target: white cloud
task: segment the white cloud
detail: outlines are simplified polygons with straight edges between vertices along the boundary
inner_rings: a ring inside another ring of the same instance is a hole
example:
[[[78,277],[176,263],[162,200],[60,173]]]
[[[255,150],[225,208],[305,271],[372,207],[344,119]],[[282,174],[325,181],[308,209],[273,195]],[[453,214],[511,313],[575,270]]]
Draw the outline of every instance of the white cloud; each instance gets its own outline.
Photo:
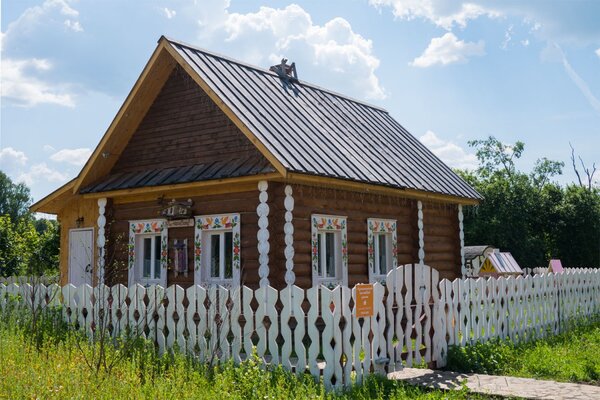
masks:
[[[54,147],[48,144],[45,144],[43,147],[43,151],[48,153],[52,152],[53,153],[57,150]]]
[[[24,152],[16,150],[11,147],[7,147],[0,150],[0,169],[8,169],[12,165],[21,165],[21,166],[25,165],[28,159]]]
[[[523,40],[520,41],[520,42],[524,47],[528,47],[530,43],[531,42],[527,39]]]
[[[176,16],[176,11],[174,10],[168,9],[170,8],[165,7],[163,10],[167,19],[171,19]]]
[[[418,139],[446,164],[453,168],[466,169],[471,170],[476,169],[478,165],[477,158],[474,154],[467,153],[463,148],[450,141],[445,141],[438,137],[434,132],[429,130]]]
[[[511,24],[508,28],[505,33],[505,37],[501,45],[501,49],[505,50],[507,49],[509,44],[512,40],[512,37],[514,33],[514,26]]]
[[[563,66],[566,72],[569,77],[581,92],[586,99],[590,105],[596,112],[600,114],[600,100],[594,96],[585,80],[581,78],[568,61],[565,55],[562,50],[559,46],[555,44],[561,56]]]
[[[598,57],[600,58],[600,48],[598,48],[595,52]]]
[[[52,69],[52,64],[49,60],[41,58],[26,58],[18,59],[5,55],[7,43],[22,40],[21,35],[26,37],[35,31],[37,27],[49,21],[63,20],[63,25],[69,30],[76,32],[82,32],[83,28],[78,20],[79,12],[71,6],[72,1],[66,0],[46,0],[42,4],[28,8],[14,21],[10,23],[0,37],[2,55],[1,96],[20,106],[29,107],[45,103],[71,107],[75,105],[74,98],[69,89],[69,85],[61,84],[44,77],[43,73]]]
[[[429,45],[422,55],[413,60],[410,65],[424,68],[433,66],[437,64],[446,65],[456,63],[466,63],[469,57],[485,55],[484,44],[483,40],[476,43],[458,40],[454,33],[448,32],[441,37],[432,39]]]
[[[63,149],[51,155],[50,158],[52,161],[59,162],[63,162],[74,165],[78,166],[82,166],[87,161],[91,154],[91,150],[88,148],[79,148],[75,149]]]
[[[83,28],[80,23],[79,21],[75,21],[68,19],[64,21],[64,25],[68,28],[75,32],[83,32]]]
[[[67,87],[63,85],[45,82],[33,75],[48,70],[52,67],[48,60],[34,58],[25,60],[5,59],[2,60],[2,80],[1,96],[13,101],[18,105],[29,107],[44,103],[55,104],[70,107],[75,106],[73,95],[69,93]]]
[[[67,174],[65,174],[50,168],[44,163],[40,163],[34,165],[26,172],[19,175],[16,180],[19,182],[24,182],[26,185],[31,186],[35,183],[39,181],[56,182],[66,182],[70,176]]]
[[[454,26],[466,27],[469,20],[473,20],[483,16],[487,16],[491,18],[499,17],[501,14],[493,8],[484,6],[474,2],[450,2],[446,0],[441,1],[437,0],[369,0],[370,4],[378,8],[387,7],[391,7],[394,17],[405,20],[412,20],[418,18],[426,19],[438,26],[443,28],[449,30]]]
[[[339,17],[330,20],[321,25],[314,23],[310,15],[300,6],[292,4],[280,9],[261,7],[254,13],[232,13],[228,12],[229,0],[219,0],[204,3],[191,11],[198,19],[200,41],[205,43],[212,41],[219,43],[220,48],[231,48],[237,58],[266,67],[279,62],[284,56],[297,64],[300,79],[319,77],[324,85],[358,97],[365,97],[371,99],[381,99],[386,96],[375,72],[379,65],[379,60],[373,53],[372,41],[355,32],[348,21]]]

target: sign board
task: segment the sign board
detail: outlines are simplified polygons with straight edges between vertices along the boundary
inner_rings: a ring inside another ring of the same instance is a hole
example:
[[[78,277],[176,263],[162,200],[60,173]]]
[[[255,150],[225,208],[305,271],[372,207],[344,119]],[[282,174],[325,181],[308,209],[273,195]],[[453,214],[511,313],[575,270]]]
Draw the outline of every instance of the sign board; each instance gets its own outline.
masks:
[[[364,317],[372,317],[374,314],[374,305],[373,284],[357,284],[355,287],[356,298],[355,299],[355,313],[357,318]]]
[[[167,226],[168,228],[187,227],[193,227],[194,225],[194,221],[193,217],[188,219],[170,220],[167,221]]]

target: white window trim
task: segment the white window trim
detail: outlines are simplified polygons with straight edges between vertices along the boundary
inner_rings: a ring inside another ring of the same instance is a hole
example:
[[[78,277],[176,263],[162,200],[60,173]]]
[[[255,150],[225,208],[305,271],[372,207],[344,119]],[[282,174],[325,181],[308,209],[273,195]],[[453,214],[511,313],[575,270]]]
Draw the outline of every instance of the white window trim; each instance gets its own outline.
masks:
[[[339,285],[348,286],[348,252],[347,229],[347,217],[343,216],[312,214],[311,217],[311,242],[312,276],[313,286],[324,285],[329,287],[333,287]],[[341,258],[341,262],[335,262],[340,266],[336,268],[336,278],[324,278],[318,275],[318,233],[339,232],[339,240],[336,240],[336,257]]]
[[[240,287],[241,253],[241,222],[239,213],[232,214],[225,214],[198,216],[195,217],[194,263],[195,268],[194,277],[195,284],[203,286],[209,286],[218,285],[230,288]],[[232,249],[233,253],[232,258],[232,279],[222,279],[210,278],[210,274],[208,261],[210,253],[203,248],[211,249],[204,242],[211,232],[224,232],[231,231],[233,235],[232,240]]]
[[[161,275],[159,280],[151,280],[151,284],[159,284],[163,287],[166,287],[167,283],[168,247],[168,230],[166,220],[162,219],[156,219],[152,220],[139,220],[129,221],[128,268],[128,285],[132,286],[138,283],[144,284],[144,278],[142,278],[142,272],[140,269],[141,264],[136,254],[140,236],[149,234],[160,235],[161,251],[160,265],[161,269]]]
[[[391,235],[391,241],[389,251],[391,252],[392,270],[398,266],[397,257],[398,248],[397,245],[397,221],[389,219],[367,218],[368,240],[367,246],[368,252],[369,283],[373,283],[377,282],[381,283],[385,283],[387,274],[378,274],[375,269],[377,261],[376,253],[377,245],[375,239],[379,234]]]

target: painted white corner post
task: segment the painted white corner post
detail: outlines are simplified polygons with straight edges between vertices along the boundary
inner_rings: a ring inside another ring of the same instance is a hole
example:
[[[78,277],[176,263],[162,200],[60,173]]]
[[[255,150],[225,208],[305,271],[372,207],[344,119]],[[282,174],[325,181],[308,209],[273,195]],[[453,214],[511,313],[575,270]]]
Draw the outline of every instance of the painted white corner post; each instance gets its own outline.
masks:
[[[98,254],[97,265],[97,270],[98,284],[104,283],[105,250],[106,239],[105,238],[105,228],[106,224],[105,209],[107,202],[107,198],[101,198],[97,200],[98,206],[98,213],[97,226],[98,224],[97,241]]]
[[[418,252],[419,262],[420,264],[424,264],[424,259],[425,255],[424,246],[423,213],[423,209],[422,202],[420,201],[419,200],[417,204],[418,208],[418,225],[419,233],[418,231],[419,243],[419,248]]]
[[[269,273],[269,268],[268,264],[269,258],[269,238],[268,223],[269,207],[267,203],[268,197],[267,191],[268,185],[268,181],[260,181],[258,184],[258,190],[260,191],[259,198],[259,204],[257,207],[258,223],[259,229],[257,233],[259,260],[259,269],[258,271],[260,279],[260,286],[261,288],[269,286],[269,281],[268,277]]]
[[[462,204],[461,206],[459,203],[458,208],[459,233],[460,243],[461,270],[463,280],[467,275],[467,270],[465,265],[464,246],[464,228],[463,221],[464,217]]]
[[[286,260],[286,266],[285,281],[288,287],[293,286],[295,282],[295,274],[293,271],[294,264],[293,260],[294,256],[293,237],[294,229],[292,221],[293,219],[294,199],[292,196],[293,191],[291,185],[286,185],[285,190],[285,196],[284,205],[286,210],[285,215],[285,226],[284,224],[285,242],[286,246],[284,252]]]

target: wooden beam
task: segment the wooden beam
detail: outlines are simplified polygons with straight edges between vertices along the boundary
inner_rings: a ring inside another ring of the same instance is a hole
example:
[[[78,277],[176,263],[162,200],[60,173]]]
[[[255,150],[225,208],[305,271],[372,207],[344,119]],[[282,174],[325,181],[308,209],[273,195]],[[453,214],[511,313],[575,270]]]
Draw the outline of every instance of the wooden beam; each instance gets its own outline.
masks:
[[[270,180],[283,177],[278,173],[269,173],[251,176],[217,179],[205,181],[177,184],[144,187],[129,189],[124,189],[95,193],[84,194],[82,198],[89,199],[87,198],[95,199],[105,197],[109,198],[130,197],[135,197],[136,202],[141,196],[154,194],[161,193],[165,193],[181,191],[185,193],[191,193],[192,190],[214,188],[221,186],[229,186],[232,192],[241,191],[235,185],[247,183],[256,183],[261,180]],[[205,194],[213,194],[212,192],[206,191]]]
[[[109,173],[116,162],[120,154],[137,128],[175,66],[176,62],[165,49],[165,42],[161,41],[155,50],[125,101],[91,156],[80,173],[72,189],[75,194],[81,187],[94,181]]]
[[[419,200],[437,201],[440,202],[467,205],[474,205],[479,204],[479,200],[416,190],[414,189],[404,189],[347,180],[329,177],[288,172],[287,178],[274,179],[286,183],[293,183],[322,186],[346,190],[394,196]]]
[[[73,179],[35,203],[30,206],[29,209],[32,212],[43,212],[51,214],[57,214],[61,207],[56,208],[57,202],[67,195],[72,195],[72,189],[75,183],[75,179]]]
[[[256,147],[284,178],[287,174],[287,169],[282,164],[251,131],[221,98],[211,88],[195,70],[166,39],[163,39],[167,44],[165,48],[178,63],[207,94],[213,101],[225,114],[244,134]]]
[[[197,197],[236,193],[243,192],[256,191],[257,187],[257,181],[252,182],[238,183],[234,185],[230,184],[217,186],[207,186],[195,188],[172,190],[161,192],[155,192],[144,194],[139,194],[127,196],[112,198],[112,204],[125,204],[154,201],[163,196],[168,199],[176,198],[177,199],[186,199],[190,197]]]

